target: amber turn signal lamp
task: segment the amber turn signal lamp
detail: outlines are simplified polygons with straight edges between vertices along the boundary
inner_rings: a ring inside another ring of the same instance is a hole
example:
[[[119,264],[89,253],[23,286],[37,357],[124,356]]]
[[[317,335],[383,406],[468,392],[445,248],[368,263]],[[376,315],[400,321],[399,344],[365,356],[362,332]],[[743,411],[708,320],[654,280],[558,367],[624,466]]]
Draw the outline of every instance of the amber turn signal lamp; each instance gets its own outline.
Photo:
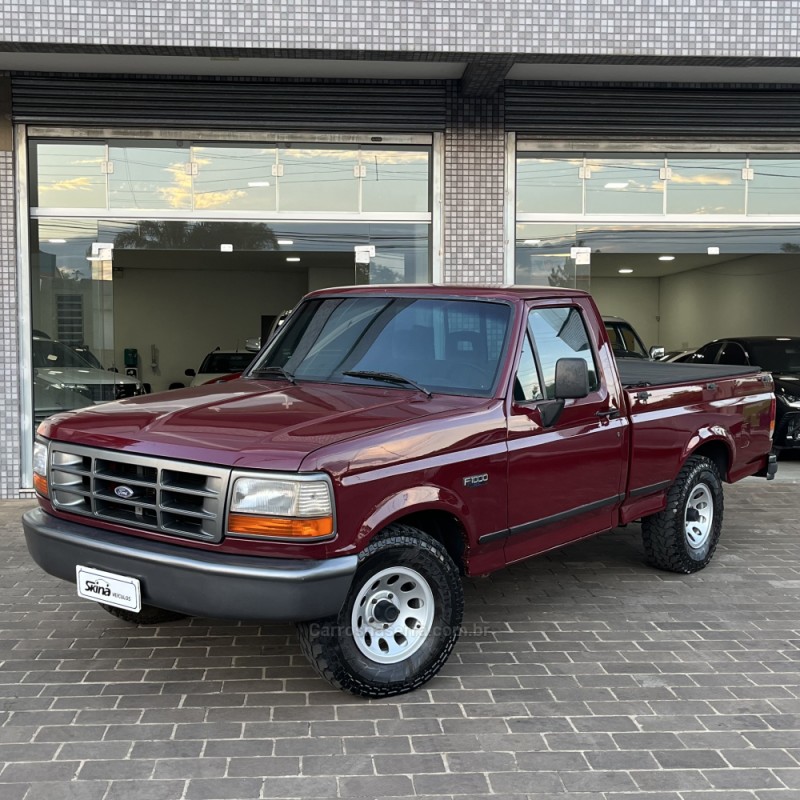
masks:
[[[33,477],[33,485],[36,492],[40,495],[47,497],[49,496],[49,490],[47,478],[34,472]]]
[[[279,538],[311,539],[328,536],[333,533],[333,516],[309,519],[281,518],[249,515],[230,513],[228,521],[228,533],[235,534]]]

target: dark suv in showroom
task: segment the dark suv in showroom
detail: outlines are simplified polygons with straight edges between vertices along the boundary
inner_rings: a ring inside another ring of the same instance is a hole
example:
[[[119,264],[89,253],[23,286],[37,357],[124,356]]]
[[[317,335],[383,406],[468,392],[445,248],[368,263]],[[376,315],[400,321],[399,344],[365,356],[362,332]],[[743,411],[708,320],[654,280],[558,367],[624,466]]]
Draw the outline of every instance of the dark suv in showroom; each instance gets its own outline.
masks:
[[[708,343],[697,349],[686,361],[692,363],[758,366],[764,370],[771,372],[774,380],[777,403],[776,410],[776,426],[773,445],[778,448],[800,448],[800,337],[753,336],[718,339]]]

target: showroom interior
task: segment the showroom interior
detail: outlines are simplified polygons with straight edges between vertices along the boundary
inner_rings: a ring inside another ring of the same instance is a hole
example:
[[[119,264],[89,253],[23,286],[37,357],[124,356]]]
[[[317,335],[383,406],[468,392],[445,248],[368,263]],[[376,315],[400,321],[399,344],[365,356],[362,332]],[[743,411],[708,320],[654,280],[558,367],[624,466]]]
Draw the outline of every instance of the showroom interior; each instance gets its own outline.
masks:
[[[0,369],[9,391],[0,400],[4,436],[0,449],[0,497],[30,497],[30,464],[35,426],[47,412],[128,396],[136,385],[155,393],[187,383],[209,351],[244,350],[310,290],[339,285],[395,283],[508,283],[576,287],[591,292],[602,312],[629,320],[648,346],[685,351],[716,337],[735,335],[800,335],[794,307],[800,249],[800,114],[793,64],[757,56],[760,33],[747,42],[716,42],[716,55],[592,53],[576,38],[570,55],[531,51],[532,32],[525,44],[482,42],[473,53],[451,40],[430,49],[384,42],[382,51],[246,48],[230,43],[223,56],[212,46],[174,53],[112,43],[92,52],[87,42],[58,53],[36,52],[21,42],[0,51],[0,274],[4,289],[0,326],[6,358]],[[53,375],[55,341],[93,362],[94,380]]]
[[[32,327],[41,335],[90,350],[106,369],[131,371],[125,353],[137,352],[133,373],[154,393],[187,384],[186,374],[211,350],[242,351],[255,339],[266,338],[274,320],[309,291],[337,285],[429,282],[432,278],[433,163],[438,155],[433,136],[399,137],[393,142],[292,142],[209,142],[194,133],[195,140],[28,139]],[[628,318],[647,344],[683,351],[724,335],[797,335],[792,286],[800,247],[800,227],[786,223],[800,204],[800,159],[789,153],[754,152],[692,153],[690,144],[677,152],[592,152],[547,152],[521,139],[514,148],[515,242],[510,283],[575,287],[591,292],[603,313]]]

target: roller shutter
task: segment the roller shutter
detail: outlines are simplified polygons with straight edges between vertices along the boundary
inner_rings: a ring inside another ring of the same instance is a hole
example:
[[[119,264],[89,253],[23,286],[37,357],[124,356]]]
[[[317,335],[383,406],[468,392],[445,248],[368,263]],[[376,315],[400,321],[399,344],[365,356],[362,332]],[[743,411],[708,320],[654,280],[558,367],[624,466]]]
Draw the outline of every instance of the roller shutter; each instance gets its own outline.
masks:
[[[800,138],[800,86],[777,87],[739,86],[588,85],[509,82],[506,86],[506,129],[531,137],[555,140],[570,138],[585,140],[709,140],[713,141],[736,140],[760,141],[793,140]]]
[[[101,76],[93,77],[29,76],[12,76],[13,117],[15,122],[44,125],[168,127],[230,129],[302,130],[338,132],[357,131],[407,132],[414,133],[443,130],[445,123],[445,86],[441,83],[350,82],[204,79],[156,79]]]

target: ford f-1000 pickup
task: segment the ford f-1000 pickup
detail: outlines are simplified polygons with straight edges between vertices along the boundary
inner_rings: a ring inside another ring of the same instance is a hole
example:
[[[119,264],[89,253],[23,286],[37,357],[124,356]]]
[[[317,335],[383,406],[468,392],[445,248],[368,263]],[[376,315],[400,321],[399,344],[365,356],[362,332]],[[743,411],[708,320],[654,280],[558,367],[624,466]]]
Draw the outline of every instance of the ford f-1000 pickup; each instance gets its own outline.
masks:
[[[771,479],[777,467],[772,447],[775,406],[772,378],[757,368],[657,363],[615,358],[592,297],[580,291],[531,287],[369,286],[322,290],[308,295],[238,380],[109,403],[50,417],[38,429],[34,452],[34,483],[40,506],[24,514],[23,527],[31,556],[46,572],[77,583],[78,593],[132,624],[160,623],[183,615],[297,622],[302,648],[318,672],[335,686],[366,696],[391,696],[419,687],[440,670],[458,640],[463,611],[462,575],[483,576],[512,563],[627,523],[640,522],[644,557],[657,568],[690,574],[709,564],[721,533],[724,484],[757,474]]]

